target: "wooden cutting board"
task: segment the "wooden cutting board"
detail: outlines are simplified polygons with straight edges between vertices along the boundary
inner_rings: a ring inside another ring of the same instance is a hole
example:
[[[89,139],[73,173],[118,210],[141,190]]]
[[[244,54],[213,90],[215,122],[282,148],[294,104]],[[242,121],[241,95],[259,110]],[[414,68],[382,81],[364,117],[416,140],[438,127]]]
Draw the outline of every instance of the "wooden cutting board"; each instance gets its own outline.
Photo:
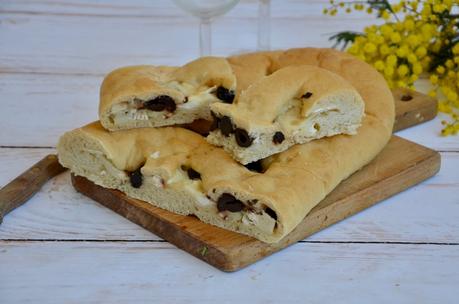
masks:
[[[182,216],[166,211],[139,200],[129,198],[120,191],[103,188],[82,177],[72,176],[72,182],[75,189],[130,220],[204,261],[224,271],[234,271],[253,263],[312,234],[348,217],[416,184],[435,174],[440,169],[440,156],[437,152],[394,135],[389,143],[379,155],[369,164],[343,182],[310,212],[294,231],[276,244],[267,244],[252,238],[203,223],[193,216]],[[395,130],[401,129],[433,118],[436,113],[436,101],[421,94],[405,90],[398,90],[393,92],[396,99],[397,116]]]

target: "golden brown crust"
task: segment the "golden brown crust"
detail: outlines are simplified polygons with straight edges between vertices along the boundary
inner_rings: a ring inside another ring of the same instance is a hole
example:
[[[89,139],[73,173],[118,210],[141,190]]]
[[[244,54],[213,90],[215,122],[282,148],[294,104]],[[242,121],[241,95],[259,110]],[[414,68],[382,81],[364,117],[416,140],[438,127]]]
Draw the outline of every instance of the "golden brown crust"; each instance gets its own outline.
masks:
[[[230,65],[225,58],[217,57],[202,57],[190,62],[181,67],[176,69],[171,73],[170,78],[175,81],[187,83],[198,87],[204,85],[208,87],[218,86],[222,86],[230,90],[236,90],[236,84],[234,74]]]
[[[285,66],[309,64],[318,66],[338,74],[349,81],[357,90],[365,102],[366,115],[357,134],[353,136],[343,135],[320,139],[303,145],[297,145],[264,161],[266,171],[262,173],[251,172],[236,162],[222,150],[207,144],[203,138],[192,132],[177,128],[138,129],[110,133],[105,131],[98,125],[92,125],[70,132],[70,136],[83,133],[95,140],[100,142],[104,152],[119,169],[131,169],[140,164],[152,149],[159,149],[159,155],[165,157],[162,161],[158,158],[145,166],[153,172],[164,172],[169,175],[183,160],[201,174],[203,191],[215,202],[222,193],[230,193],[243,202],[256,199],[277,213],[277,228],[271,233],[260,234],[245,232],[266,242],[274,242],[279,240],[295,228],[308,212],[329,193],[344,179],[365,165],[376,156],[390,139],[394,117],[394,104],[392,95],[383,78],[370,66],[351,56],[334,50],[306,48],[270,53],[242,55],[228,59],[233,65],[237,64],[236,75],[244,86],[248,86],[248,74],[257,79]]]
[[[329,95],[345,93],[354,93],[357,99],[362,100],[355,89],[344,79],[338,75],[327,70],[315,66],[307,65],[299,65],[295,66],[288,66],[277,71],[262,80],[252,84],[248,89],[244,90],[237,100],[232,104],[219,103],[211,105],[211,110],[222,115],[228,115],[233,118],[234,122],[239,125],[243,125],[248,131],[259,126],[271,126],[278,116],[286,111],[289,102],[297,98],[301,103],[301,108],[298,119],[307,116],[309,111],[319,99]],[[306,99],[301,97],[307,93],[311,93],[311,96]]]
[[[273,62],[276,60],[278,55],[283,53],[280,51],[272,51],[270,52],[263,52],[251,53],[229,57],[228,60],[232,67],[237,79],[237,96],[244,90],[257,81],[263,77],[272,73]]]
[[[376,70],[366,63],[349,54],[330,49],[303,48],[291,49],[284,52],[274,63],[272,67],[275,70],[279,68],[292,65],[305,64],[316,65],[335,73],[348,80],[351,84],[360,94],[365,102],[365,113],[379,119],[383,124],[387,128],[392,132],[392,129],[395,115],[393,98],[389,88],[384,78]]]

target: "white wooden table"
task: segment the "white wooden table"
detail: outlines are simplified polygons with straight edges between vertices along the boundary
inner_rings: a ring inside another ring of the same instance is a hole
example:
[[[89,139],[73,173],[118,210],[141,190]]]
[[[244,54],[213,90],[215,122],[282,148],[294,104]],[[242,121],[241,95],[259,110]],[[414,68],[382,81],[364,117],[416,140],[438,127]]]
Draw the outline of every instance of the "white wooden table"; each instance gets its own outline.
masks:
[[[25,205],[8,215],[0,227],[0,303],[132,303],[143,302],[166,303],[306,303],[457,303],[459,285],[459,137],[439,137],[440,118],[397,134],[440,151],[442,156],[442,169],[437,176],[239,272],[228,274],[215,269],[75,192],[71,186],[68,172],[51,181]],[[146,63],[179,65],[197,56],[197,21],[183,13],[168,1],[142,0],[93,1],[89,0],[0,0],[0,187],[48,153],[53,153],[58,137],[64,132],[96,119],[99,85],[104,74],[117,66]],[[343,15],[334,18],[321,16],[321,11],[327,1],[273,1],[272,48],[308,46],[329,46],[328,34],[344,29],[357,30],[373,21],[367,16]],[[226,55],[255,49],[257,1],[242,1],[228,14],[215,22],[213,31],[214,54]]]

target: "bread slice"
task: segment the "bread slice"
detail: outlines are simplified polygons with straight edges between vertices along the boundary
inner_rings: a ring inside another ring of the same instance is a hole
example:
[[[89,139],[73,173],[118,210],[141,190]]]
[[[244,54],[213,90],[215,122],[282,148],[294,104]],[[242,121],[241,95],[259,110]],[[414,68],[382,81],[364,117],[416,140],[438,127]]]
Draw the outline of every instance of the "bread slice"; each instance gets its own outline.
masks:
[[[233,102],[236,80],[231,67],[225,58],[213,57],[202,57],[179,68],[160,66],[134,66],[117,69],[106,76],[102,84],[100,92],[99,117],[102,124],[105,128],[112,131],[117,130],[144,127],[155,127],[189,123],[197,119],[210,119],[209,104],[216,102]]]
[[[194,214],[204,222],[252,236],[267,242],[274,242],[284,235],[290,224],[284,228],[284,221],[290,221],[295,219],[285,219],[289,212],[282,214],[282,209],[276,210],[275,204],[283,205],[282,201],[276,202],[277,198],[270,196],[270,180],[264,189],[250,191],[247,187],[259,173],[253,172],[236,162],[222,149],[208,144],[203,137],[196,133],[179,127],[149,128],[140,128],[110,132],[103,128],[100,123],[96,122],[64,134],[60,139],[57,148],[60,163],[77,175],[83,176],[97,184],[107,188],[117,189],[134,198],[140,199],[167,210],[184,215]],[[323,191],[319,191],[314,199],[318,200]],[[310,178],[321,184],[318,179],[305,173]],[[280,194],[286,190],[279,190]]]
[[[215,103],[211,105],[211,110],[214,120],[213,129],[207,138],[210,143],[219,146],[223,146],[239,163],[246,164],[286,150],[293,145],[305,143],[314,139],[341,134],[356,134],[364,113],[364,103],[358,92],[344,79],[338,75],[316,66],[306,65],[302,66],[291,66],[283,68],[251,85],[239,95],[238,99],[232,104]]]

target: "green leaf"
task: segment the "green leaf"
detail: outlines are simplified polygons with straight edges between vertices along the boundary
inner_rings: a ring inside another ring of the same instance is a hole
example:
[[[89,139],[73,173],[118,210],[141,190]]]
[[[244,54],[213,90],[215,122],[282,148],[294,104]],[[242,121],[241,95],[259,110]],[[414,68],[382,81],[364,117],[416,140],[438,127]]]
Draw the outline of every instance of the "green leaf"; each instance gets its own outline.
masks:
[[[335,44],[331,47],[335,48],[341,44],[342,44],[341,49],[342,51],[346,48],[349,43],[353,43],[354,42],[356,37],[361,36],[365,35],[364,34],[360,32],[347,31],[343,31],[333,35],[329,37],[329,41],[331,41],[335,40]]]
[[[387,10],[392,13],[394,13],[394,12],[390,4],[387,0],[368,0],[367,2],[370,7],[376,10],[383,11],[383,10]]]

